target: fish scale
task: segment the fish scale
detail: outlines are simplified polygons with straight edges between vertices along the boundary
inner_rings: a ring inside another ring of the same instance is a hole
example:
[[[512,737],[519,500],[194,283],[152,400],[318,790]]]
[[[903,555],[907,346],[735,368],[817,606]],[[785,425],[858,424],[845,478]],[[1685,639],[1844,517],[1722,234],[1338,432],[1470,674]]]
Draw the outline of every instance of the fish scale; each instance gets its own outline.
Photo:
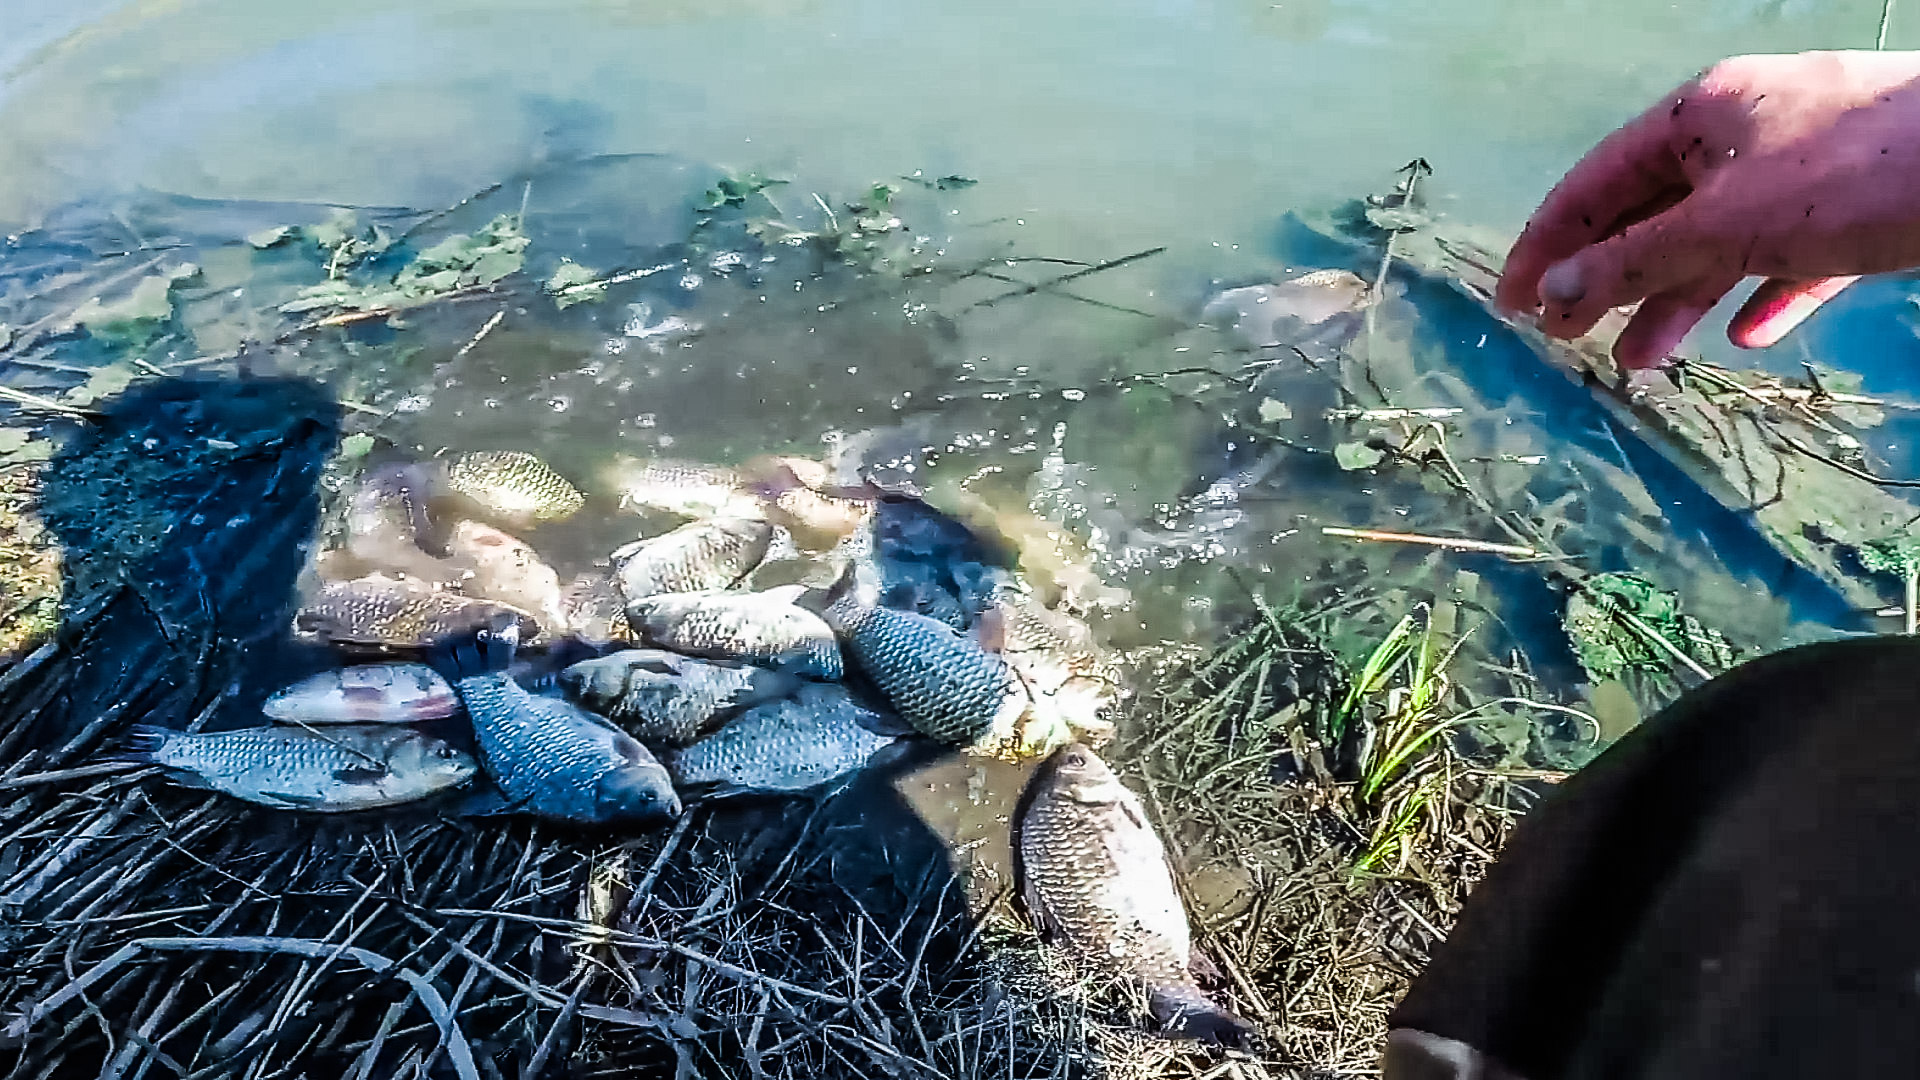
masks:
[[[944,623],[927,616],[864,604],[848,591],[829,605],[823,616],[840,637],[855,663],[869,676],[901,718],[927,737],[950,743],[973,743],[990,734],[1011,733],[1029,704],[1023,686],[1005,662]]]
[[[535,455],[520,451],[478,451],[462,454],[444,466],[444,482],[447,489],[466,498],[490,512],[510,520],[558,520],[572,515],[584,505],[584,495]]]
[[[561,674],[561,684],[583,705],[614,720],[643,743],[684,746],[697,740],[713,718],[729,711],[758,704],[791,689],[792,679],[772,671],[743,664],[703,661],[660,650],[626,650],[574,664]]]
[[[791,673],[835,680],[844,677],[844,662],[832,629],[820,616],[792,604],[791,596],[803,590],[788,587],[751,594],[699,593],[653,596],[628,605],[628,621],[634,632],[650,644],[699,657],[742,660],[775,667]]]
[[[762,519],[733,517],[717,517],[691,523],[657,537],[635,542],[613,552],[612,561],[616,580],[629,602],[660,594],[708,591],[730,588],[750,573],[766,556],[773,539],[773,525]]]
[[[1192,933],[1162,843],[1151,827],[1139,798],[1086,746],[1073,742],[1055,753],[1030,780],[1015,815],[1016,874],[1025,905],[1042,933],[1078,961],[1105,974],[1133,981],[1147,991],[1152,1013],[1174,1032],[1226,1042],[1243,1042],[1249,1031],[1245,1023],[1213,1002],[1192,975]]]
[[[743,713],[711,735],[668,757],[666,763],[676,780],[685,785],[716,785],[727,791],[802,791],[826,783],[863,766],[873,754],[896,740],[869,730],[883,719],[856,704],[840,686],[816,684],[803,688],[795,697],[759,705]]]
[[[563,699],[532,695],[504,673],[491,672],[461,677],[455,684],[465,704],[488,771],[509,801],[538,815],[585,822],[606,821],[611,813],[601,796],[605,780],[626,769],[661,769],[639,743]],[[668,813],[678,815],[677,799]]]
[[[409,648],[422,647],[437,638],[468,631],[504,616],[515,618],[523,629],[520,636],[531,639],[539,632],[537,620],[509,606],[462,596],[404,580],[377,575],[348,581],[325,583],[296,614],[296,629],[320,635],[335,643]]]

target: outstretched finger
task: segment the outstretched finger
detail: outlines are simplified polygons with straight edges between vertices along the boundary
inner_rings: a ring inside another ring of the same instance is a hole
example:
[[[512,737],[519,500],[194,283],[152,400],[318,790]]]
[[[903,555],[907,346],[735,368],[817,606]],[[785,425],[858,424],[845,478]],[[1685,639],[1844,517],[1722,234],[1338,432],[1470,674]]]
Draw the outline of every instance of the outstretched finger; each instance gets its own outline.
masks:
[[[1551,266],[1645,218],[1651,217],[1681,200],[1690,188],[1681,162],[1672,147],[1671,130],[1687,98],[1698,86],[1689,82],[1601,141],[1553,188],[1510,251],[1495,300],[1509,312],[1530,312],[1538,309],[1540,277]]]
[[[1711,281],[1650,296],[1641,305],[1613,345],[1613,358],[1623,369],[1637,369],[1661,366],[1677,349],[1684,338],[1741,279],[1736,276],[1718,278]]]
[[[1857,275],[1803,280],[1770,279],[1762,283],[1731,320],[1728,330],[1729,341],[1742,348],[1763,348],[1774,344],[1816,311],[1819,307],[1859,279]]]
[[[1606,240],[1590,245],[1549,268],[1540,279],[1539,294],[1544,306],[1540,327],[1551,336],[1570,339],[1586,334],[1612,308],[1625,306],[1659,294],[1697,289],[1703,281],[1727,280],[1727,289],[1740,279],[1739,256],[1702,234],[1694,205],[1690,200]]]

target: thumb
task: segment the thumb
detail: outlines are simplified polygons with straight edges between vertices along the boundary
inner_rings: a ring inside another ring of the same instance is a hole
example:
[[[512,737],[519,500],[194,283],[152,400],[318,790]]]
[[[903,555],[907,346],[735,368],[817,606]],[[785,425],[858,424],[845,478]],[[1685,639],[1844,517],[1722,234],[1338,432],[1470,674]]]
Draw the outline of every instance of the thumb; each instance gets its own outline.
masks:
[[[1763,348],[1776,343],[1826,302],[1859,279],[1857,275],[1806,280],[1770,279],[1762,283],[1731,320],[1728,331],[1730,341],[1741,348]]]
[[[1610,238],[1585,248],[1546,270],[1538,289],[1544,310],[1540,326],[1555,337],[1572,338],[1588,333],[1608,310],[1631,304],[1653,295],[1686,291],[1708,278],[1721,278],[1740,261],[1739,253],[1726,254],[1724,244],[1700,233],[1692,213],[1691,198]]]

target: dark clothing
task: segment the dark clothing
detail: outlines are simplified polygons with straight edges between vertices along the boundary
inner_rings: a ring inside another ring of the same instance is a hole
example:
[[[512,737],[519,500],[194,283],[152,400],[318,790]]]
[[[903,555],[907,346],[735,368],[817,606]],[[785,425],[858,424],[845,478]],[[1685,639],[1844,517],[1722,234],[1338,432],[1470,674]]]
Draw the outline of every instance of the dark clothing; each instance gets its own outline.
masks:
[[[1569,779],[1520,824],[1506,850],[1468,901],[1454,931],[1392,1016],[1392,1025],[1463,1042],[1528,1080],[1920,1076],[1920,638],[1883,637],[1804,646],[1746,664],[1683,697]]]

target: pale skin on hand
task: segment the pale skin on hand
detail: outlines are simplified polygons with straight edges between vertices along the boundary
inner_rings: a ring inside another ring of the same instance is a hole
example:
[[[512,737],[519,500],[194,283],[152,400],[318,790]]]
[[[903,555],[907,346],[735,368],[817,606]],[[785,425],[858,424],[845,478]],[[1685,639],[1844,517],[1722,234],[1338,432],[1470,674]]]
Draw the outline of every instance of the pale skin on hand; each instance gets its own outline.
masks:
[[[1732,320],[1728,338],[1741,347],[1769,346],[1862,275],[1920,266],[1920,52],[1827,52],[1731,58],[1675,90],[1591,150],[1549,194],[1510,252],[1497,297],[1502,307],[1516,313],[1539,312],[1542,328],[1560,338],[1580,337],[1611,308],[1640,305],[1613,349],[1625,368],[1659,365],[1719,300],[1750,276],[1765,279]]]

